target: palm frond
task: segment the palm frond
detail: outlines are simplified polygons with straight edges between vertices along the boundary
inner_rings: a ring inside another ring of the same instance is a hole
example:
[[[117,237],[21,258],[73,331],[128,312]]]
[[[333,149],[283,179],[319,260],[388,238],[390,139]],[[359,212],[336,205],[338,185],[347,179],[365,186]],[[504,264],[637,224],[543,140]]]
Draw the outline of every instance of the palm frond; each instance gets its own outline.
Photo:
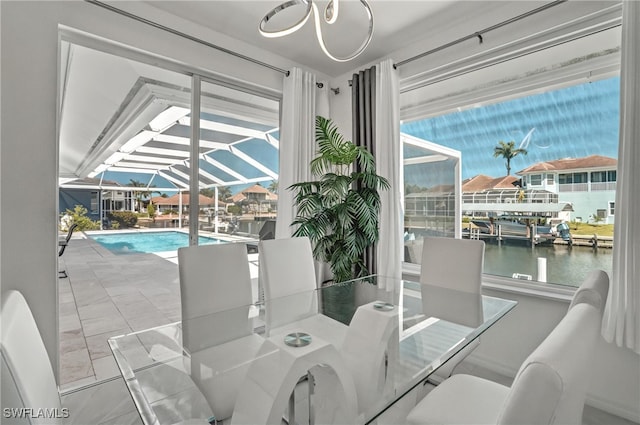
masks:
[[[314,245],[314,258],[329,263],[336,282],[352,279],[356,275],[367,274],[362,256],[367,247],[379,239],[378,220],[380,205],[379,190],[387,190],[390,186],[388,180],[376,174],[375,157],[365,148],[357,146],[340,135],[336,126],[331,120],[318,116],[316,121],[315,135],[318,146],[318,154],[310,163],[312,173],[320,180],[316,181],[297,183],[289,187],[295,192],[294,201],[298,212],[292,225],[298,226],[293,236],[308,236]]]
[[[312,193],[310,194],[296,197],[297,210],[297,214],[301,216],[309,216],[314,214],[319,211],[323,208],[323,199],[319,193]]]

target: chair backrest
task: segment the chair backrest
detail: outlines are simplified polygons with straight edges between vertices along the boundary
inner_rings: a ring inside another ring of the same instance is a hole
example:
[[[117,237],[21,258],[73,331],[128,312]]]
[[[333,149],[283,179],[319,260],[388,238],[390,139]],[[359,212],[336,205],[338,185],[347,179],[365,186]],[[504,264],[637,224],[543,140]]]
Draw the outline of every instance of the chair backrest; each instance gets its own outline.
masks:
[[[51,412],[62,407],[52,367],[36,323],[27,302],[20,292],[10,289],[3,294],[1,308],[1,326],[0,343],[2,378],[2,409],[11,408],[20,408],[47,409]],[[60,421],[54,418],[34,417],[15,423],[46,424],[55,424]]]
[[[316,276],[311,245],[308,237],[298,237],[294,238],[264,240],[259,243],[259,273],[264,285],[265,297],[271,299],[311,290],[316,289]]]
[[[259,279],[265,293],[265,321],[268,329],[298,320],[318,313],[317,300],[315,291],[316,285],[316,277],[312,249],[309,239],[305,237],[298,237],[294,238],[264,240],[259,242]]]
[[[64,243],[61,244],[59,251],[59,256],[62,256],[72,236],[73,231],[78,227],[78,223],[74,223],[69,227],[68,232],[65,238]]]
[[[178,250],[178,259],[181,297],[183,344],[186,349],[192,352],[251,334],[253,331],[248,312],[252,301],[251,282],[246,245],[239,243],[217,244],[185,247]],[[217,316],[211,321],[213,313]]]
[[[461,239],[438,237],[425,237],[423,243],[420,282],[427,285],[443,287],[473,294],[468,297],[455,297],[459,301],[452,300],[452,303],[459,302],[464,305],[453,305],[449,303],[443,303],[428,296],[422,297],[424,313],[446,320],[475,327],[483,323],[483,315],[481,293],[481,282],[483,270],[484,254],[484,242],[479,240]]]
[[[590,375],[592,354],[600,334],[602,314],[608,291],[609,281],[607,274],[599,270],[590,274],[574,297],[574,302],[566,315],[548,336],[523,363],[519,370],[498,420],[498,424],[580,424]],[[595,298],[599,298],[598,302],[592,303]]]
[[[72,236],[73,231],[78,227],[78,223],[74,223],[69,227],[68,231],[65,241],[68,243]]]
[[[581,303],[588,303],[599,309],[603,313],[608,295],[609,287],[609,279],[607,273],[601,270],[596,270],[591,272],[575,293],[569,308],[570,309]]]

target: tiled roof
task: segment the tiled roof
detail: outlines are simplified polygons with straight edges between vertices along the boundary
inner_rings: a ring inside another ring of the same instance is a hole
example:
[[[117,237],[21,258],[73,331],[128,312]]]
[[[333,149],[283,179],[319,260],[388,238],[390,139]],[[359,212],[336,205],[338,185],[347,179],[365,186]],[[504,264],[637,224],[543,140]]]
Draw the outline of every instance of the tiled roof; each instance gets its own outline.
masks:
[[[153,197],[151,200],[153,204],[158,205],[180,205],[180,197],[179,193],[174,195],[166,198],[162,197]],[[203,195],[199,195],[199,205],[202,206],[214,205],[215,201],[213,198],[207,197]],[[187,193],[182,193],[182,205],[188,206],[190,199],[190,195]],[[225,205],[220,200],[218,205]]]
[[[242,190],[242,193],[256,193],[267,194],[271,194],[271,192],[265,188],[258,184],[255,185],[250,187],[246,189]]]
[[[246,192],[247,194],[247,190],[242,192],[238,193],[227,199],[231,202],[236,204],[241,202],[248,198],[245,195]],[[278,195],[271,192],[267,191],[266,201],[277,201],[278,197]],[[249,192],[252,193],[266,193],[264,192]]]
[[[440,184],[442,185],[437,185],[433,187],[429,188],[427,192],[436,193],[449,193],[454,191],[455,190],[455,186],[454,185],[446,184]]]
[[[252,186],[245,189],[229,198],[230,202],[237,203],[241,202],[246,199],[248,194],[262,194],[266,195],[266,200],[270,201],[274,201],[278,199],[277,194],[271,192],[266,188],[258,184]]]
[[[592,155],[587,157],[577,158],[569,158],[537,163],[532,165],[518,172],[519,175],[544,171],[557,171],[609,167],[617,167],[617,160],[613,158],[597,155]]]
[[[477,175],[465,180],[462,185],[462,192],[466,193],[471,192],[476,192],[494,189],[515,189],[516,187],[513,183],[520,179],[519,178],[511,175],[496,178],[484,175]]]
[[[242,201],[247,198],[246,197],[245,195],[241,193],[238,193],[236,194],[229,199],[234,203],[237,203]]]
[[[127,187],[117,182],[105,179],[102,180],[98,178],[85,177],[81,179],[77,179],[69,183],[76,185],[83,185],[95,187],[100,186],[119,186],[124,188]],[[133,190],[133,188],[130,189]]]

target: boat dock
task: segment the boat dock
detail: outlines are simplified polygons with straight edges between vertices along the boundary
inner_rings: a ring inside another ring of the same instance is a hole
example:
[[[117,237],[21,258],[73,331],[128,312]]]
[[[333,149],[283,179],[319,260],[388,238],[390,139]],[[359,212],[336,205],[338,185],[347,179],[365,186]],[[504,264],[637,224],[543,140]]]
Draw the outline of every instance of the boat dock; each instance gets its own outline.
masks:
[[[463,237],[489,241],[495,241],[499,243],[510,240],[525,243],[529,242],[533,246],[550,242],[556,245],[565,245],[587,247],[591,247],[595,249],[603,248],[608,249],[613,248],[613,237],[609,236],[589,235],[571,235],[569,240],[564,240],[561,236],[551,237],[544,235],[541,238],[537,233],[536,226],[532,224],[530,234],[534,237],[523,235],[511,234],[503,231],[502,226],[498,224],[496,227],[497,231],[487,233],[482,231],[484,229],[477,227],[472,227],[463,233]]]
[[[533,224],[528,226],[522,225],[522,228],[515,230],[510,225],[504,226],[500,223],[496,223],[488,228],[480,227],[476,225],[473,227],[469,227],[467,232],[463,232],[463,237],[480,240],[491,241],[495,241],[499,244],[508,241],[516,242],[522,244],[531,244],[531,246],[535,246],[539,244],[549,243],[553,242],[556,238],[550,235],[538,233],[537,225]]]
[[[613,248],[613,237],[609,236],[599,236],[596,234],[592,235],[571,235],[572,239],[571,245],[576,246],[586,246],[591,247],[595,249],[604,248],[610,249]],[[554,242],[554,244],[565,245],[570,244],[560,238],[557,238]]]

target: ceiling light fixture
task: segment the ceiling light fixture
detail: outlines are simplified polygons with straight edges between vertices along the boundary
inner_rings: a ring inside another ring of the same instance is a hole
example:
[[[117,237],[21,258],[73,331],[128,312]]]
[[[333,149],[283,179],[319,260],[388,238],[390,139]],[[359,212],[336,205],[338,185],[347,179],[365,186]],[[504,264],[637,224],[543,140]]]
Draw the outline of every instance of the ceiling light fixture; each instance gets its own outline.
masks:
[[[339,62],[346,62],[355,58],[361,54],[366,48],[372,39],[374,26],[373,23],[373,14],[371,8],[366,0],[360,0],[367,14],[369,23],[368,34],[366,38],[359,48],[349,55],[344,57],[338,57],[329,52],[323,37],[321,29],[321,25],[320,14],[316,5],[312,0],[290,0],[283,3],[266,14],[259,23],[259,33],[265,37],[271,38],[280,37],[294,33],[304,25],[312,14],[314,15],[315,32],[320,46],[324,53],[333,60]],[[290,27],[274,31],[269,31],[265,29],[266,24],[278,13],[288,8],[297,5],[301,5],[306,6],[306,11],[304,17]],[[324,20],[327,24],[332,24],[337,21],[339,13],[339,0],[330,0],[327,5],[322,16]]]

